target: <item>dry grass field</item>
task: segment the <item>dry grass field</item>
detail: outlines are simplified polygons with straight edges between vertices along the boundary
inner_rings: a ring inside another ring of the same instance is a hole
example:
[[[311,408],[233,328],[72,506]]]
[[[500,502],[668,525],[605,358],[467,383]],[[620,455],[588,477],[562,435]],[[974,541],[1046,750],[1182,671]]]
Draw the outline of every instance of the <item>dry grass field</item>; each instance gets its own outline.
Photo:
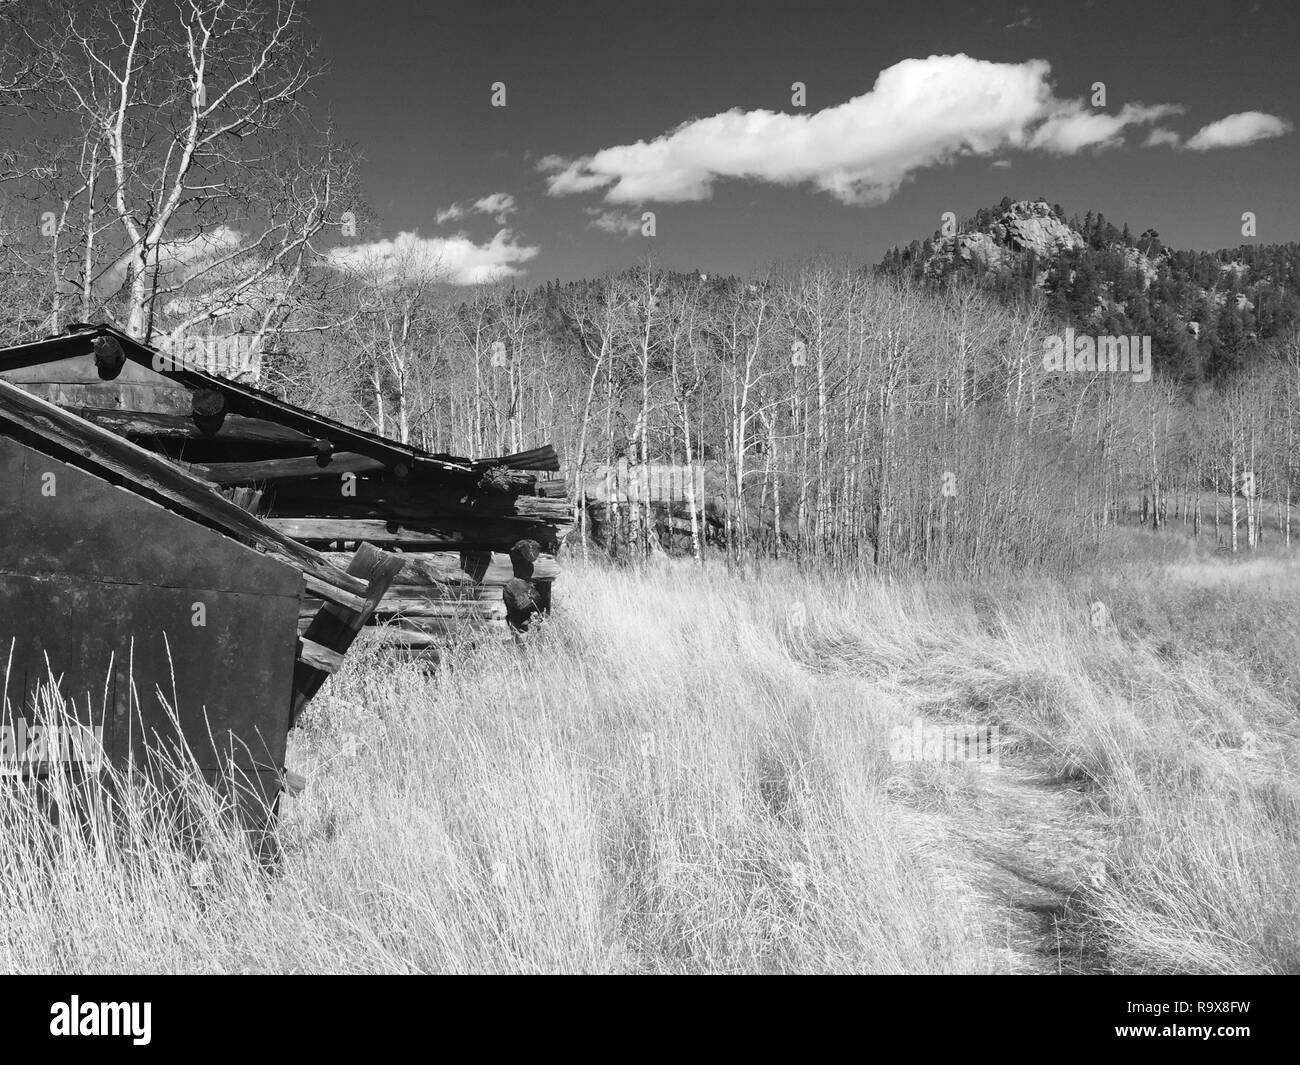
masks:
[[[434,672],[361,653],[317,700],[291,742],[290,766],[308,775],[308,788],[283,806],[283,863],[274,877],[259,872],[237,835],[211,830],[206,860],[194,864],[171,844],[138,791],[114,829],[53,828],[25,802],[10,803],[0,830],[0,970],[12,972],[478,972],[1297,973],[1300,960],[1300,566],[1276,556],[1241,564],[1195,552],[1189,541],[1126,533],[1110,546],[1107,566],[1067,582],[1027,579],[981,586],[825,578],[774,565],[746,575],[674,562],[640,572],[571,564],[554,615],[522,644],[458,649]],[[998,766],[892,760],[891,731],[921,718],[928,723],[997,725],[1002,743]]]

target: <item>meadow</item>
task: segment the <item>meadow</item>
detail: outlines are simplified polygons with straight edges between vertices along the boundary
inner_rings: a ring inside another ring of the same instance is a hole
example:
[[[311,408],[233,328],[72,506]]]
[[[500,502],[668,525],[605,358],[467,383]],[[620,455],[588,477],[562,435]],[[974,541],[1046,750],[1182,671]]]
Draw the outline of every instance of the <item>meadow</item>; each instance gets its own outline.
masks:
[[[174,846],[147,793],[89,833],[49,824],[16,784],[0,828],[0,972],[1300,973],[1300,601],[1300,566],[1278,552],[1236,562],[1176,533],[1114,532],[1101,565],[1066,580],[1027,576],[978,584],[831,576],[775,564],[730,573],[722,564],[664,560],[636,569],[569,560],[552,615],[523,641],[452,648],[435,668],[395,663],[376,647],[358,648],[292,734],[289,766],[308,777],[305,790],[282,805],[281,867],[268,876],[214,814],[201,861]],[[891,758],[891,735],[915,721],[998,728],[998,766]]]

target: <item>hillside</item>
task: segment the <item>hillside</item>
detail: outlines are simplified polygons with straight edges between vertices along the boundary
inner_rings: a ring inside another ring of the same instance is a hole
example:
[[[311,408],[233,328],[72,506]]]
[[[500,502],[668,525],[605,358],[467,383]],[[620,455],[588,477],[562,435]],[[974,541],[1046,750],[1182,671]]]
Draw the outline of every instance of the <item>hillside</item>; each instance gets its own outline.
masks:
[[[1222,379],[1265,352],[1270,341],[1287,336],[1300,322],[1300,244],[1247,244],[1214,252],[1180,251],[1166,247],[1153,228],[1135,237],[1127,223],[1118,229],[1100,213],[1066,219],[1061,207],[1042,200],[1014,201],[1005,197],[997,207],[983,208],[947,236],[937,231],[931,238],[888,251],[878,269],[939,286],[958,278],[971,278],[1005,299],[1041,298],[1055,315],[1077,328],[1100,334],[1151,334],[1157,366],[1187,379]]]

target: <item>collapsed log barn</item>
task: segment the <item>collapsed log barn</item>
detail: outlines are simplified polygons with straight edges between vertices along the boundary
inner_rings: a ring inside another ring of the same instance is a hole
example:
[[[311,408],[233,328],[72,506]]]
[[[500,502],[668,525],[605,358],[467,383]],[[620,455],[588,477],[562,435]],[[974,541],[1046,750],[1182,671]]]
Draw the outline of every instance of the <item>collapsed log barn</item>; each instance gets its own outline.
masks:
[[[284,785],[287,735],[308,701],[338,665],[403,564],[400,558],[364,545],[343,569],[262,521],[174,464],[40,398],[0,380],[0,709],[6,731],[5,774],[44,777],[51,761],[85,763],[86,750],[51,741],[44,726],[38,752],[23,743],[41,723],[42,688],[55,688],[79,727],[102,730],[95,749],[118,768],[147,768],[160,748],[174,750],[180,738],[209,784],[231,785],[249,827],[262,828]],[[318,603],[302,636],[297,623],[305,602]]]
[[[471,630],[487,634],[526,629],[534,612],[548,610],[557,569],[555,554],[575,519],[565,481],[544,476],[560,468],[552,446],[497,458],[474,459],[432,453],[345,425],[161,352],[108,325],[73,325],[63,335],[0,350],[0,377],[102,429],[159,455],[211,486],[284,536],[341,564],[361,542],[401,554],[405,564],[373,615],[387,643],[410,652],[438,646],[450,633]],[[322,603],[313,597],[303,603],[301,623],[305,627]]]

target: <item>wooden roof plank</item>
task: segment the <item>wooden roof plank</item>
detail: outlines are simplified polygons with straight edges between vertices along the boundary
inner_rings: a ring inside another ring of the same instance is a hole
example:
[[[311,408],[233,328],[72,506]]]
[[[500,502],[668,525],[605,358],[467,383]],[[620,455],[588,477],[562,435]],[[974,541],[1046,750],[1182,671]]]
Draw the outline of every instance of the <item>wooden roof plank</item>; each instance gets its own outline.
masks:
[[[219,429],[214,433],[203,432],[189,416],[137,412],[118,409],[86,407],[71,407],[72,411],[88,421],[121,435],[180,440],[197,440],[262,444],[283,444],[311,448],[317,439],[296,430],[265,419],[248,418],[238,415],[227,415]]]
[[[296,406],[260,390],[182,363],[182,359],[157,350],[108,324],[81,327],[62,335],[0,351],[0,372],[90,354],[96,337],[111,336],[118,341],[127,359],[191,390],[212,389],[226,397],[228,410],[234,414],[278,423],[314,439],[327,439],[337,448],[379,459],[391,465],[402,461],[412,466],[417,456],[452,472],[473,472],[469,461],[437,459],[417,447],[398,443]]]

